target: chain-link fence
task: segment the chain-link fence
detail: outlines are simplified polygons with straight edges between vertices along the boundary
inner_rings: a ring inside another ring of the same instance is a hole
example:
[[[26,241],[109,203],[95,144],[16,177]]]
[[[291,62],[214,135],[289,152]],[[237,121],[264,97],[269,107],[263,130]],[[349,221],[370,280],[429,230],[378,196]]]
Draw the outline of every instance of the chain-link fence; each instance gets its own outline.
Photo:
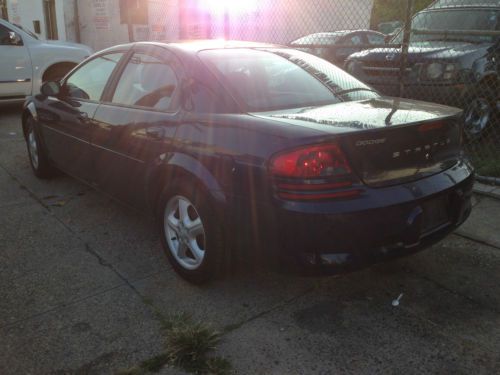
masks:
[[[485,175],[500,176],[500,0],[261,0],[178,0],[149,0],[150,17],[157,26],[149,24],[149,39],[221,38],[286,44],[310,52],[336,64],[383,94],[433,102],[462,108],[466,148],[479,173]]]

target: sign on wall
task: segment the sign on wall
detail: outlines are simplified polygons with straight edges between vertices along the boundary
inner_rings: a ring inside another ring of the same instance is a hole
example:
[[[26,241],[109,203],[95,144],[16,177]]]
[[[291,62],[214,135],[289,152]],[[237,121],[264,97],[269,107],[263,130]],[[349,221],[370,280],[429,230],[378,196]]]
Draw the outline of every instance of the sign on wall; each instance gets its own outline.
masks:
[[[110,16],[109,7],[109,0],[92,0],[92,6],[94,25],[96,30],[111,30]]]

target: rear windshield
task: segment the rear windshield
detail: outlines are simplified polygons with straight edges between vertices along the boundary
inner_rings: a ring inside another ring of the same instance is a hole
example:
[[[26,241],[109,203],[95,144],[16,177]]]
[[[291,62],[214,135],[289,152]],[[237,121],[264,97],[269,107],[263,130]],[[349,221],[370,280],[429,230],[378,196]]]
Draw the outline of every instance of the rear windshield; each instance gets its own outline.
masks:
[[[300,51],[284,49],[223,49],[219,50],[206,50],[199,53],[200,58],[219,79],[235,99],[249,112],[260,112],[284,109],[297,108],[334,104],[342,101],[357,100],[378,97],[370,88],[327,61]]]
[[[422,12],[418,14],[413,18],[412,25],[412,29],[432,31],[500,31],[500,11],[493,9],[448,9],[446,10],[441,10]],[[456,35],[452,33],[438,33],[430,35],[424,35],[412,33],[411,38],[411,42],[417,42],[453,40],[463,41],[475,43],[488,42],[494,42],[495,36],[489,35],[480,35],[463,33]],[[394,39],[393,43],[402,43],[402,31]]]

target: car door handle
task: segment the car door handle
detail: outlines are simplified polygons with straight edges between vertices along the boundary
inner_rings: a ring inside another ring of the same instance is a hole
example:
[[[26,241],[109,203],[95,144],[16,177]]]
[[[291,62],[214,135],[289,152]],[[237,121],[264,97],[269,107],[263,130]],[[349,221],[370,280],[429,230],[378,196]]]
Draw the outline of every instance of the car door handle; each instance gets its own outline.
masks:
[[[155,127],[151,128],[147,128],[146,130],[146,133],[149,138],[158,139],[160,139],[164,138],[165,134],[165,132],[163,128],[159,127]]]

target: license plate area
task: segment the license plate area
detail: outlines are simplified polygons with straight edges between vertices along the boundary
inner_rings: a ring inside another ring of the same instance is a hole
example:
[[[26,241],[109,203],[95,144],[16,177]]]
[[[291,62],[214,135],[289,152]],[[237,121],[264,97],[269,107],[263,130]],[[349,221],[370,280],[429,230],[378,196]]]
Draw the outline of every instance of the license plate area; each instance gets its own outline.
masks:
[[[441,227],[450,223],[450,200],[448,196],[442,196],[444,197],[435,198],[427,201],[422,204],[423,213],[421,231],[422,235],[428,234],[436,230]]]

